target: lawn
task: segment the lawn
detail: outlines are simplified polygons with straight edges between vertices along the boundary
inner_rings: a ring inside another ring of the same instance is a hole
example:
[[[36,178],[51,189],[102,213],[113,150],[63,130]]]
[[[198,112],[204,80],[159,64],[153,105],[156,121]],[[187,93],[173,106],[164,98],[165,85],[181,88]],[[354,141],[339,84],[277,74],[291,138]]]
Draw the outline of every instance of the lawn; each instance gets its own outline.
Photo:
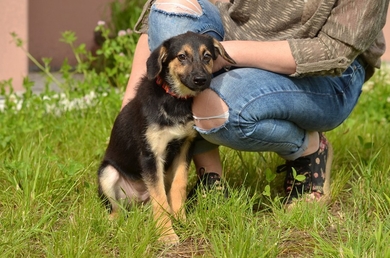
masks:
[[[337,129],[326,134],[336,150],[332,173],[332,203],[326,207],[315,204],[303,204],[286,212],[277,197],[281,195],[282,175],[268,182],[265,174],[273,171],[282,161],[273,153],[247,153],[221,148],[226,177],[230,187],[231,196],[227,201],[212,195],[192,205],[186,222],[176,222],[175,226],[182,242],[179,246],[168,248],[156,242],[157,236],[148,205],[123,212],[118,221],[107,221],[107,213],[97,196],[96,171],[105,149],[113,121],[120,107],[122,91],[112,87],[100,92],[93,87],[79,92],[80,98],[69,93],[59,94],[48,90],[40,95],[33,95],[29,90],[21,97],[7,95],[7,108],[0,113],[0,182],[2,189],[0,196],[0,252],[2,257],[307,257],[390,257],[390,223],[390,157],[387,153],[390,143],[388,135],[390,114],[390,82],[387,72],[379,72],[365,86],[359,103],[351,116]],[[263,193],[267,185],[271,186],[270,197]],[[194,182],[194,170],[191,166],[191,186]]]

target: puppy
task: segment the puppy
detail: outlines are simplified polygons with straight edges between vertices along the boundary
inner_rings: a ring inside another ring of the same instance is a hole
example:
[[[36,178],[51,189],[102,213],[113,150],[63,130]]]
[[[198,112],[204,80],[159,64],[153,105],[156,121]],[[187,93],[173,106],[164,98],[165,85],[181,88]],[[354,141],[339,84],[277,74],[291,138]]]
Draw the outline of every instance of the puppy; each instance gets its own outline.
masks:
[[[151,54],[147,61],[147,74],[141,80],[138,86],[136,95],[122,110],[117,117],[113,126],[109,143],[104,157],[98,171],[99,194],[111,208],[110,218],[116,217],[121,205],[128,207],[130,204],[151,201],[153,216],[157,226],[161,229],[160,241],[170,244],[177,244],[180,240],[172,227],[171,214],[177,219],[185,219],[185,212],[183,206],[186,197],[187,175],[190,158],[189,150],[196,133],[194,126],[191,108],[192,98],[205,89],[209,88],[212,76],[213,61],[220,55],[231,64],[235,63],[218,41],[209,36],[188,32],[169,39],[164,42],[155,50]]]

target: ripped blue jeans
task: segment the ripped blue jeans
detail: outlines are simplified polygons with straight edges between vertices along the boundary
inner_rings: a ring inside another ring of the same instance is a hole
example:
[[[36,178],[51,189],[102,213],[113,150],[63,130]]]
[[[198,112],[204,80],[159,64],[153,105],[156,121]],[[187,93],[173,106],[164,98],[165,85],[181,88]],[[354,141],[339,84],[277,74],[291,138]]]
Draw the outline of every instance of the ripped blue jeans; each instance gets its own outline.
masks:
[[[295,78],[255,68],[237,68],[214,77],[211,84],[211,88],[227,105],[229,109],[227,122],[219,127],[206,130],[198,127],[195,128],[206,141],[198,141],[195,146],[195,152],[207,151],[220,145],[243,151],[271,151],[288,160],[293,160],[301,156],[308,146],[308,131],[318,131],[322,132],[331,130],[338,126],[349,116],[357,102],[364,82],[365,70],[356,59],[340,77],[315,77]],[[200,8],[194,8],[192,13],[180,8],[167,11],[166,6],[158,4],[153,5],[149,17],[149,48],[153,50],[166,39],[190,30],[199,33],[206,33],[219,40],[223,40],[224,30],[217,8],[207,0],[198,0]]]

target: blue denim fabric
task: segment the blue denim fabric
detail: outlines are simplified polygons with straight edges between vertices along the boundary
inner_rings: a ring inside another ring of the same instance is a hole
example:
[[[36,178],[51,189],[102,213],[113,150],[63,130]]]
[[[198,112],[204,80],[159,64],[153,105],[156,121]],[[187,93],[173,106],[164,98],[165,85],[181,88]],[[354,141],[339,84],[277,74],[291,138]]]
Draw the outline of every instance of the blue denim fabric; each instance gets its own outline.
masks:
[[[298,158],[307,147],[307,139],[306,135],[308,131],[328,131],[338,126],[346,119],[353,109],[360,95],[362,86],[364,82],[365,71],[358,61],[354,61],[341,77],[315,77],[295,78],[259,69],[249,68],[238,68],[220,75],[213,79],[211,87],[225,102],[229,108],[229,119],[223,126],[209,130],[195,129],[207,140],[215,144],[227,146],[237,150],[252,151],[274,151],[284,158],[292,160]]]
[[[201,15],[197,15],[185,13],[176,13],[160,10],[157,5],[152,5],[149,17],[148,26],[149,48],[151,51],[158,47],[163,41],[171,37],[190,31],[202,34],[207,34],[214,37],[218,40],[222,40],[224,36],[224,30],[218,10],[215,5],[214,5],[207,0],[198,0],[203,12]]]
[[[198,142],[195,146],[195,153],[206,151],[220,145],[243,151],[271,151],[275,152],[285,159],[293,160],[299,157],[306,149],[308,144],[307,131],[327,131],[333,129],[342,123],[352,111],[360,95],[362,86],[364,82],[365,71],[359,62],[355,60],[341,77],[315,77],[295,78],[255,68],[239,68],[220,74],[213,79],[211,87],[225,102],[229,108],[229,119],[223,126],[209,130],[196,129],[208,142]],[[166,39],[190,30],[200,33],[206,33],[216,37],[219,41],[223,39],[224,31],[217,8],[206,0],[198,0],[202,8],[203,14],[198,16],[190,14],[178,13],[170,13],[160,10],[156,6],[152,6],[149,18],[149,48],[153,50]]]

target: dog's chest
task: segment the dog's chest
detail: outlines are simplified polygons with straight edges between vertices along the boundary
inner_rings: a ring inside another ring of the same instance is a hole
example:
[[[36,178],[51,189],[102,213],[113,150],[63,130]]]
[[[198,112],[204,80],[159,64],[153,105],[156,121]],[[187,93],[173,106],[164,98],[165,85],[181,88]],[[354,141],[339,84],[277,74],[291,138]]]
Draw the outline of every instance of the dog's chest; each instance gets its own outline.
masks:
[[[177,127],[182,126],[186,124],[191,122],[193,119],[190,107],[184,106],[179,107],[174,105],[170,106],[165,105],[161,105],[158,109],[157,113],[158,117],[155,121],[156,122],[162,126],[166,126]]]
[[[146,119],[148,125],[151,124],[158,124],[162,126],[175,126],[181,124],[181,125],[185,124],[193,119],[192,114],[192,98],[184,99],[177,98],[165,92],[165,90],[159,85],[158,85],[153,81],[149,81],[145,78],[144,85],[138,89],[137,95],[135,97],[138,104],[136,106],[142,107],[142,115],[144,119]]]
[[[162,126],[158,124],[151,124],[147,129],[145,135],[148,143],[152,151],[157,154],[161,154],[165,152],[167,145],[171,142],[175,140],[179,140],[186,139],[191,140],[195,138],[196,132],[193,127],[194,125],[193,121],[190,121],[184,124],[177,124],[174,126]]]

